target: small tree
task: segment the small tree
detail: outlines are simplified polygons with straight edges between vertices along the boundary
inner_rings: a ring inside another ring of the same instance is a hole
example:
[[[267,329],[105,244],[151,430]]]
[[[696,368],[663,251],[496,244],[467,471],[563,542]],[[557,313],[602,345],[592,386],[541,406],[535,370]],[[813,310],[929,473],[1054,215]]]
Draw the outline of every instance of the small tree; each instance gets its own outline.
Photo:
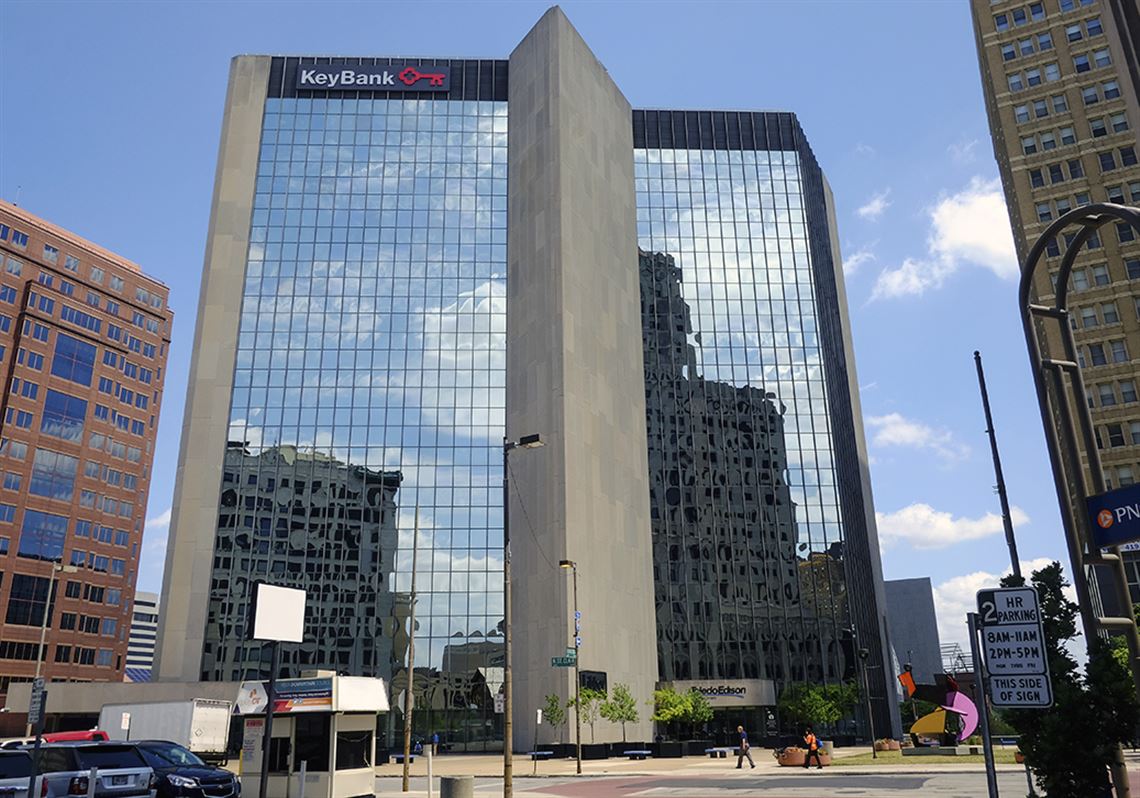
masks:
[[[609,698],[602,703],[599,710],[601,717],[613,723],[621,723],[623,736],[622,743],[626,742],[626,723],[636,723],[639,719],[639,715],[635,701],[627,685],[618,683],[614,688]]]
[[[1064,588],[1068,586],[1060,563],[1055,562],[1032,574],[1031,582],[1038,592],[1045,636],[1045,646],[1053,685],[1054,703],[1049,709],[1007,710],[1002,714],[1020,733],[1019,745],[1040,786],[1051,796],[1092,796],[1104,794],[1108,787],[1106,775],[1116,746],[1130,739],[1140,715],[1129,672],[1114,655],[1112,645],[1098,638],[1090,642],[1088,661],[1083,676],[1064,644],[1077,636],[1078,605],[1065,597]],[[1012,576],[1002,580],[1002,586],[1017,586]]]
[[[600,705],[606,698],[607,693],[589,688],[580,689],[581,705],[577,705],[576,699],[572,698],[567,702],[567,706],[575,706],[580,713],[581,719],[589,725],[591,730],[591,743],[594,743],[594,725],[597,719]]]
[[[710,721],[713,715],[711,707],[706,697],[695,689],[682,694],[671,688],[654,690],[654,711],[651,719],[656,722],[665,724],[669,728],[678,723],[688,724],[691,734],[693,726]]]
[[[555,694],[547,694],[543,708],[543,714],[552,730],[557,730],[559,735],[559,742],[564,744],[564,735],[566,714],[560,698]]]
[[[690,726],[690,735],[695,736],[695,726],[706,723],[712,719],[713,713],[711,706],[706,696],[695,689],[691,689],[686,696],[686,709],[684,719]]]
[[[787,686],[781,694],[778,701],[778,709],[785,722],[790,721],[797,726],[829,726],[836,723],[853,710],[859,699],[859,689],[852,683],[846,683],[819,685],[804,683],[794,683]]]

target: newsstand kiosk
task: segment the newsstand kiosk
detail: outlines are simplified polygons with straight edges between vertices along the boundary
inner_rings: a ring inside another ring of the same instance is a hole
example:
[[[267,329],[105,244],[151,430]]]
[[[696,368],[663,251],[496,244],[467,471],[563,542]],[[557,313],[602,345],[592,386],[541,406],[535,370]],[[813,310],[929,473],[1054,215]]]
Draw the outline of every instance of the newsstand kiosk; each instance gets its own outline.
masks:
[[[374,795],[374,759],[377,716],[390,710],[386,687],[380,678],[341,676],[331,672],[317,672],[305,678],[278,680],[274,686],[274,706],[267,798],[349,798]],[[241,759],[242,792],[249,797],[259,795],[267,699],[265,683],[258,681],[242,682],[236,702],[236,711],[244,717]]]

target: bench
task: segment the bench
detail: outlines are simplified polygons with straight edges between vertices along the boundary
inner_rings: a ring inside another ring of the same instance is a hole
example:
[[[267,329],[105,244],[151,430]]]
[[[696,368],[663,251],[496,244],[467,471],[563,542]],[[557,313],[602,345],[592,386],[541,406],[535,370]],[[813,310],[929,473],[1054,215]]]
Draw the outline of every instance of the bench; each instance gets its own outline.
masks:
[[[401,753],[391,755],[393,761],[397,764],[403,764],[403,759],[404,755]],[[415,754],[409,754],[409,764],[414,763],[415,759]]]
[[[644,760],[653,753],[649,750],[628,750],[623,752],[623,755],[627,756],[631,760]]]
[[[713,748],[705,749],[705,753],[709,755],[709,757],[713,759],[720,758],[727,758],[730,753],[735,754],[736,749],[729,747],[715,747]]]
[[[532,761],[540,761],[553,757],[553,751],[532,751],[527,754],[531,757]]]

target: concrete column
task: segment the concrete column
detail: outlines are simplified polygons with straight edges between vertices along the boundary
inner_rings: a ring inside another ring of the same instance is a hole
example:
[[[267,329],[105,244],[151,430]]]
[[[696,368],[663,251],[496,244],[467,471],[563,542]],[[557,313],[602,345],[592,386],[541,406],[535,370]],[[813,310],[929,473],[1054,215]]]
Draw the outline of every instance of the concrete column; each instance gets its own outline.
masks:
[[[227,93],[193,347],[166,558],[154,668],[156,680],[197,681],[199,677],[211,575],[221,477],[226,441],[264,105],[267,93],[271,58],[264,56],[240,56],[233,59]]]
[[[643,720],[626,728],[630,741],[650,738],[648,708],[657,674],[632,133],[631,106],[558,7],[550,9],[514,51],[510,59],[509,123],[507,437],[538,432],[547,444],[544,449],[512,452],[513,484],[510,513],[514,571],[514,711],[516,750],[529,750],[536,710],[546,694],[573,695],[573,670],[551,668],[550,657],[561,656],[573,637],[568,573],[557,568],[561,558],[577,561],[582,629],[581,669],[606,672],[608,684],[627,683],[638,702]],[[596,741],[621,740],[621,728],[599,720]],[[591,742],[589,727],[583,727],[583,742]]]

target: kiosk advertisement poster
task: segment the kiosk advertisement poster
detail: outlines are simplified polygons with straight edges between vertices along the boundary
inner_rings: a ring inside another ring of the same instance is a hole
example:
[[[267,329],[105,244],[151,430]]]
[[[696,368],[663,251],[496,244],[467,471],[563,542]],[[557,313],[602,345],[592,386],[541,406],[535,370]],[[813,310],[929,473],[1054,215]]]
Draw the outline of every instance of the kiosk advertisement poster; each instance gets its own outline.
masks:
[[[274,688],[274,714],[284,714],[306,712],[331,711],[333,706],[333,681],[331,677],[318,678],[278,680]],[[267,692],[265,684],[259,681],[242,682],[237,701],[238,711],[242,714],[259,714],[266,712],[267,700]]]

